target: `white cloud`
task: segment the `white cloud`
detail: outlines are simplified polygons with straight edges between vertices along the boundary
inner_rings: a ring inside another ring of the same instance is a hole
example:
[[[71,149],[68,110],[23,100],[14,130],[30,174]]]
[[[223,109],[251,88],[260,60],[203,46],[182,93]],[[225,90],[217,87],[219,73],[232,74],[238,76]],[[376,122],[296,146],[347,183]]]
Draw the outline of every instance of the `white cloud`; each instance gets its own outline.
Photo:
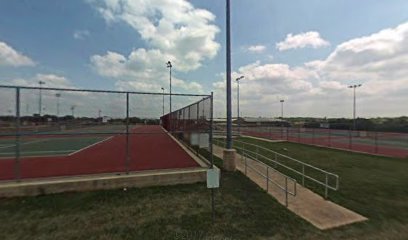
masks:
[[[128,0],[114,1],[91,1],[108,23],[123,22],[127,24],[140,34],[141,38],[155,51],[160,51],[165,58],[160,61],[165,62],[168,60],[175,60],[174,69],[181,71],[190,71],[199,68],[205,59],[211,59],[216,56],[220,46],[215,40],[215,36],[219,32],[219,28],[211,22],[215,21],[215,16],[207,10],[194,8],[192,4],[185,0],[165,1],[167,0],[132,1]]]
[[[253,46],[249,46],[247,49],[249,52],[254,53],[262,53],[266,50],[266,46],[262,45],[251,45]]]
[[[29,78],[17,78],[9,80],[6,80],[0,81],[4,84],[20,86],[33,87],[39,87],[39,81],[45,82],[46,83],[42,86],[44,87],[63,88],[74,88],[74,85],[66,78],[65,77],[53,74],[37,74],[33,77]]]
[[[312,81],[318,77],[314,72],[302,67],[291,67],[286,64],[261,64],[258,60],[257,62],[241,67],[237,71],[232,74],[234,78],[243,75],[246,77],[240,82],[240,103],[244,116],[271,116],[279,113],[279,99],[283,97],[287,99],[290,97],[291,101],[303,97],[313,97],[321,93],[313,86]],[[215,113],[220,112],[224,112],[218,106],[225,106],[225,76],[224,79],[213,84],[215,91]],[[236,102],[236,90],[237,86],[235,82],[233,85],[234,105]],[[233,109],[235,114],[236,105]],[[273,111],[275,107],[277,111]]]
[[[18,52],[10,46],[5,43],[0,41],[0,66],[10,66],[14,67],[27,66],[34,66],[35,64],[33,60],[32,60],[28,57]]]
[[[357,115],[365,117],[390,116],[396,116],[407,115],[406,104],[408,100],[408,67],[408,22],[393,28],[385,29],[373,34],[349,40],[338,45],[332,53],[325,59],[308,62],[301,66],[289,66],[285,64],[262,64],[258,62],[239,68],[234,76],[244,75],[245,79],[241,83],[241,109],[245,116],[279,116],[280,106],[277,100],[279,96],[287,96],[289,100],[285,104],[285,115],[290,116],[344,117],[351,116],[352,111],[353,91],[346,87],[350,84],[363,83],[362,87],[357,89]],[[216,90],[216,103],[225,105],[225,79],[212,85]],[[236,91],[234,87],[234,104],[236,97]],[[221,108],[218,112],[225,112]]]
[[[198,69],[204,61],[215,57],[221,46],[214,40],[219,28],[213,24],[215,16],[207,10],[195,8],[190,2],[183,0],[167,1],[163,0],[133,1],[128,0],[110,1],[90,1],[90,2],[104,18],[108,24],[114,24],[118,22],[126,23],[135,30],[146,43],[148,47],[134,49],[126,56],[115,52],[109,51],[104,54],[92,56],[90,60],[95,71],[102,76],[111,78],[117,81],[117,86],[121,88],[125,86],[136,90],[155,91],[168,84],[168,74],[165,63],[170,60],[177,76],[177,71],[186,72]],[[202,86],[195,81],[189,82],[174,78],[174,85],[176,89],[194,91],[202,91]]]
[[[392,98],[404,91],[408,92],[408,71],[406,67],[408,63],[408,22],[396,27],[385,29],[371,35],[353,39],[345,42],[337,46],[335,50],[324,60],[308,63],[309,67],[319,73],[322,78],[334,81],[354,83],[354,82],[363,83],[363,87],[359,91],[365,96],[387,97]]]
[[[291,33],[286,36],[285,40],[280,42],[276,44],[276,48],[280,51],[283,51],[291,49],[303,48],[308,47],[317,48],[326,47],[330,45],[330,43],[322,38],[321,37],[319,33],[315,31],[311,31],[307,32],[294,35]]]
[[[90,34],[91,33],[87,30],[75,30],[73,34],[74,39],[81,40],[82,40],[89,36]]]
[[[131,52],[131,54],[127,57],[114,52],[108,52],[104,55],[95,55],[91,57],[91,63],[94,69],[99,75],[112,78],[116,80],[116,85],[119,89],[128,90],[130,89],[140,91],[151,91],[156,92],[161,89],[161,87],[169,85],[169,73],[164,62],[162,60],[168,58],[159,50],[156,49],[152,50],[138,49]],[[203,87],[198,83],[194,81],[190,81],[188,82],[177,78],[173,73],[172,84],[176,91],[181,90],[197,93],[203,93]]]

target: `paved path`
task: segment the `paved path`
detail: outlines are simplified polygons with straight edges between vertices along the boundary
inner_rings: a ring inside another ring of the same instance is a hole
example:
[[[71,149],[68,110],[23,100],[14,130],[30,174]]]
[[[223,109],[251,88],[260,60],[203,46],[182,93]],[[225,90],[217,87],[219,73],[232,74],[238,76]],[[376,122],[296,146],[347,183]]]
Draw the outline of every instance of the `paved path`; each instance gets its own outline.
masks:
[[[296,184],[296,196],[288,195],[288,209],[309,222],[319,229],[323,230],[337,227],[353,223],[367,220],[367,218],[352,211],[325,199],[319,195],[306,188],[302,187],[300,184]],[[266,167],[263,165],[251,159],[247,159],[247,172],[247,176],[254,182],[262,188],[266,190],[266,178],[257,173],[253,170],[251,168],[255,169],[265,175],[266,175]],[[285,192],[271,182],[269,182],[268,193],[278,200],[281,204],[285,205],[286,201]],[[275,172],[269,168],[268,172],[269,178],[278,185],[285,186],[285,177]],[[237,154],[236,162],[238,170],[245,174],[245,166],[244,161],[241,155]],[[223,152],[223,148],[214,145],[213,151],[216,156],[222,158]],[[288,190],[292,193],[294,190],[294,183],[288,179]]]

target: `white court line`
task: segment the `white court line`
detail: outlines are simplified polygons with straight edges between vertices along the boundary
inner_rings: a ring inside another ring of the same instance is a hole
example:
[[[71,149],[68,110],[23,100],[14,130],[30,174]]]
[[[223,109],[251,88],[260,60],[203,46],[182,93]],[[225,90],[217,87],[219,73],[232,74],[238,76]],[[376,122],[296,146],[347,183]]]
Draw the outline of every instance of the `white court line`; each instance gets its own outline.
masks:
[[[26,142],[20,143],[20,145],[25,145],[35,143],[48,141],[50,139],[41,139],[43,140],[38,140]],[[14,147],[17,145],[13,144],[12,145],[0,146],[0,149],[8,148],[12,147]]]
[[[3,144],[1,145],[0,143],[0,148],[6,148],[12,146],[16,146],[12,144],[13,145],[7,144],[9,145]]]
[[[111,136],[107,138],[95,143],[85,147],[69,154],[67,155],[70,156],[80,152],[84,150],[92,147],[96,145],[109,140],[115,136]]]
[[[25,154],[42,153],[63,153],[75,151],[76,150],[52,150],[48,151],[28,151],[30,152],[24,151],[23,153],[23,157],[24,155]],[[4,153],[0,153],[0,155],[4,155],[15,154],[15,152],[2,152]]]

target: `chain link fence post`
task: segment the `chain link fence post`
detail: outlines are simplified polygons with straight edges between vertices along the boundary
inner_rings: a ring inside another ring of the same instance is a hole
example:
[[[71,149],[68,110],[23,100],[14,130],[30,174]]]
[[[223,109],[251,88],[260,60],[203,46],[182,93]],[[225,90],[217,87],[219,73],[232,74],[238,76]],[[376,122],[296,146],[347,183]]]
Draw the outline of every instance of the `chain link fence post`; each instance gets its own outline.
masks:
[[[21,175],[20,156],[20,136],[21,138],[20,125],[20,88],[17,87],[16,90],[16,120],[16,130],[15,147],[16,145],[15,154],[15,160],[14,171],[15,179],[18,181],[22,180],[21,179]]]
[[[129,174],[130,169],[130,165],[129,142],[129,94],[127,91],[126,96],[126,151],[125,168],[126,174]]]

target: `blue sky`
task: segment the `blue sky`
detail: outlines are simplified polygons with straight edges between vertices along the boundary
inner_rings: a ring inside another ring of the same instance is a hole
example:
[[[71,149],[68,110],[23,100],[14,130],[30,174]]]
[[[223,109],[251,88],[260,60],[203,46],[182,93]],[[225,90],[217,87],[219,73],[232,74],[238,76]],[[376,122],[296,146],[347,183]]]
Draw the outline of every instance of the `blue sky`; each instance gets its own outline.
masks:
[[[225,2],[217,0],[195,0],[188,3],[186,15],[203,8],[207,13],[189,18],[187,26],[197,20],[213,36],[196,42],[188,39],[172,49],[165,40],[156,43],[145,30],[144,26],[137,23],[140,14],[155,22],[178,6],[185,6],[186,0],[173,1],[175,6],[158,8],[155,4],[162,1],[145,1],[146,12],[138,11],[138,1],[133,1],[134,9],[117,11],[109,2],[125,7],[133,7],[126,2],[82,0],[63,1],[41,0],[37,1],[0,1],[0,40],[19,55],[29,58],[35,64],[14,64],[0,59],[0,84],[15,83],[22,79],[29,85],[35,85],[39,74],[64,78],[64,86],[103,89],[120,89],[153,91],[166,83],[164,78],[167,71],[165,67],[166,58],[162,57],[162,63],[151,64],[152,59],[159,61],[160,56],[171,56],[175,66],[175,75],[180,81],[175,90],[179,92],[215,92],[220,106],[216,113],[223,115],[223,82],[225,70]],[[392,29],[406,40],[405,28],[398,31],[397,26],[408,22],[408,1],[345,0],[341,1],[308,1],[232,0],[233,75],[247,75],[247,88],[243,84],[242,100],[244,115],[276,115],[280,110],[266,111],[277,98],[286,98],[288,102],[288,115],[337,116],[349,114],[349,103],[339,104],[349,93],[330,92],[358,80],[369,87],[362,89],[361,103],[371,107],[388,95],[379,95],[374,85],[394,86],[387,93],[393,97],[393,91],[401,91],[397,84],[403,85],[406,79],[397,76],[393,79],[367,79],[372,70],[350,71],[354,75],[341,78],[332,71],[344,65],[345,58],[358,59],[360,51],[355,51],[349,56],[335,50],[343,43],[359,45],[353,39],[366,38],[367,43],[382,42],[382,37],[369,37],[385,29]],[[361,111],[361,116],[381,116],[406,115],[405,109],[399,104],[406,100],[402,95],[389,100],[390,108],[365,107]],[[288,34],[296,35],[313,31],[319,35],[303,46],[279,50],[276,44],[285,40]],[[197,48],[194,44],[209,45],[191,56],[196,60],[183,59],[188,47]],[[392,56],[400,57],[399,64],[406,64],[406,50],[396,46]],[[375,57],[379,55],[376,51],[372,56],[364,56],[360,66],[366,66],[374,60],[384,63]],[[122,61],[115,62],[111,72],[105,71],[118,56],[125,57],[126,66],[121,66]],[[148,51],[146,60],[138,60],[138,48]],[[304,63],[320,60],[324,66],[314,64],[312,69]],[[148,68],[157,73],[146,77],[143,68]],[[378,76],[392,66],[385,65],[376,72]],[[386,48],[391,49],[399,41],[390,41]],[[111,20],[101,10],[115,14]],[[190,26],[188,31],[192,32],[202,27]],[[320,102],[332,96],[324,107]],[[155,55],[149,50],[160,50],[160,55]],[[258,51],[247,50],[252,46],[258,46]],[[129,55],[134,51],[135,60],[131,60]],[[171,37],[178,41],[177,36],[167,33]],[[151,9],[161,14],[150,14]],[[392,80],[392,85],[383,82]],[[108,51],[117,55],[107,55]],[[260,108],[252,108],[255,103]],[[314,42],[320,39],[321,45]],[[332,54],[334,60],[328,58]],[[260,70],[268,73],[260,74]],[[208,13],[214,15],[208,18]]]

